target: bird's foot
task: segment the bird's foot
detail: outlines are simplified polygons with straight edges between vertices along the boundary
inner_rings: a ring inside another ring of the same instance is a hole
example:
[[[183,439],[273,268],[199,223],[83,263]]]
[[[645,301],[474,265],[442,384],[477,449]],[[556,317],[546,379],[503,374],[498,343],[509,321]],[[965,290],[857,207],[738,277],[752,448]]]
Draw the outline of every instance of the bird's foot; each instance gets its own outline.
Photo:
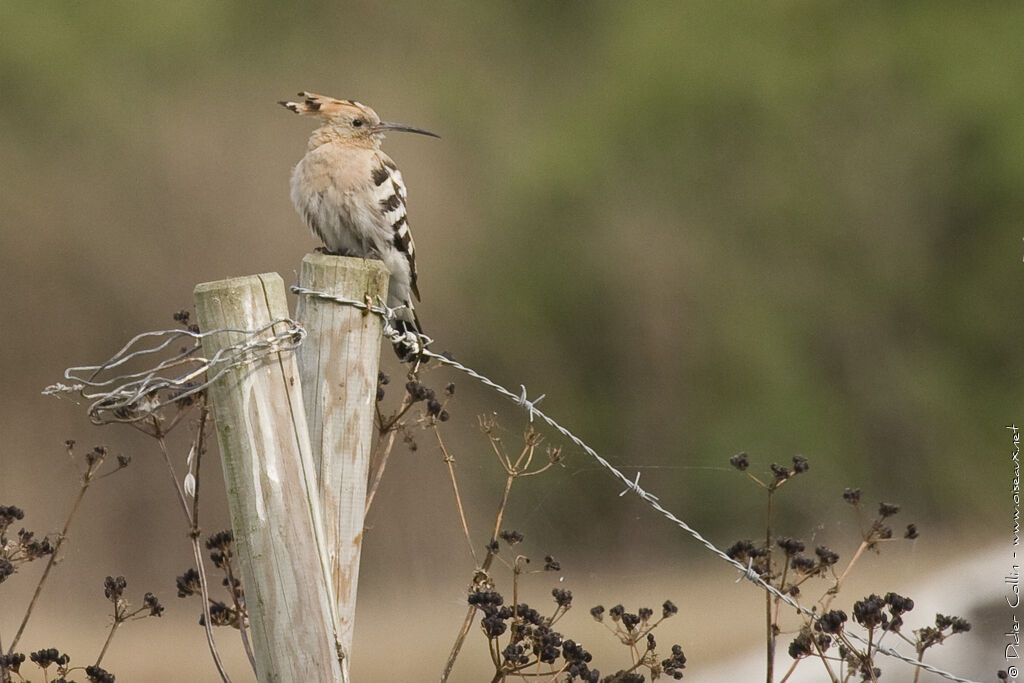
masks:
[[[355,256],[347,250],[332,251],[322,246],[315,248],[314,252],[321,254],[335,256]]]

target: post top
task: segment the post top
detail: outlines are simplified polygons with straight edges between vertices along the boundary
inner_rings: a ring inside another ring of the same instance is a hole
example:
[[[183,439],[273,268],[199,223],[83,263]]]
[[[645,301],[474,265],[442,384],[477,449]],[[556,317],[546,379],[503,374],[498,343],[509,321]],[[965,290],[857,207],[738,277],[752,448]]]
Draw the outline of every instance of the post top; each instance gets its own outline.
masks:
[[[274,272],[268,272],[260,274],[243,276],[196,284],[194,291],[195,295],[236,289],[241,290],[258,288],[275,287],[280,286],[283,290],[283,281],[280,275]]]
[[[319,252],[312,252],[307,254],[303,258],[303,264],[307,264],[318,267],[337,267],[345,269],[360,270],[368,270],[366,271],[378,270],[382,272],[387,272],[387,268],[382,260],[326,254]]]

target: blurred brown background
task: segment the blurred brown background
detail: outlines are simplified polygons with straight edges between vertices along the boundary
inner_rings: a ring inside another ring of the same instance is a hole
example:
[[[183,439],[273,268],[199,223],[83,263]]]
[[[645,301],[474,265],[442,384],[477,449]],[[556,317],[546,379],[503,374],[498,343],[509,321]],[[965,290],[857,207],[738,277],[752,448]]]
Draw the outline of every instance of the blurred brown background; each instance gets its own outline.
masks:
[[[39,395],[69,365],[101,362],[137,332],[170,327],[197,282],[273,270],[292,283],[302,255],[317,246],[291,208],[287,179],[312,127],[274,104],[302,89],[361,100],[389,119],[435,130],[443,140],[394,135],[384,145],[404,171],[421,273],[422,317],[437,346],[512,388],[524,383],[544,407],[721,546],[763,534],[761,493],[726,465],[730,455],[745,449],[759,472],[802,453],[813,469],[780,498],[779,530],[848,554],[856,547],[857,522],[839,498],[844,486],[861,487],[870,510],[881,499],[904,505],[897,523],[917,522],[922,539],[865,559],[863,592],[909,592],[934,569],[976,559],[995,546],[1010,554],[1010,439],[1003,425],[1021,421],[1022,264],[1024,9],[1014,4],[667,3],[531,2],[510,3],[39,2],[0,4],[0,209],[5,343],[0,502],[25,508],[24,525],[41,533],[58,531],[78,484],[61,445],[67,437],[134,455],[134,465],[91,492],[22,649],[58,647],[85,665],[103,642],[103,576],[126,574],[131,595],[160,594],[169,613],[124,629],[104,663],[122,680],[212,680],[193,603],[174,599],[174,577],[191,563],[183,525],[154,444],[121,427],[91,427],[80,404]],[[605,656],[607,674],[627,662],[585,613],[592,604],[677,602],[682,615],[664,626],[659,643],[682,642],[695,680],[718,680],[712,665],[758,644],[759,597],[694,543],[629,496],[581,453],[569,448],[567,466],[518,488],[506,525],[526,534],[525,554],[560,558],[564,577],[532,577],[531,600],[543,605],[553,584],[573,588],[579,604],[563,630]],[[460,621],[471,565],[436,448],[425,435],[415,453],[399,450],[368,522],[355,659],[357,680],[435,680]],[[496,411],[512,445],[526,422],[515,408],[458,378],[449,431],[480,546],[500,491],[500,473],[475,425],[477,414]],[[1002,659],[1003,610],[987,631],[985,619],[943,663],[990,681]],[[0,586],[0,636],[9,641],[40,568],[37,564]],[[227,525],[216,460],[208,460],[205,529]],[[954,591],[996,604],[1002,597],[1002,561],[991,563],[991,579]],[[479,680],[485,644],[474,630],[456,680]],[[247,680],[232,633],[221,636],[237,679]],[[952,605],[919,603],[915,627]],[[450,378],[437,370],[426,381],[440,389]],[[403,372],[391,364],[394,399]]]

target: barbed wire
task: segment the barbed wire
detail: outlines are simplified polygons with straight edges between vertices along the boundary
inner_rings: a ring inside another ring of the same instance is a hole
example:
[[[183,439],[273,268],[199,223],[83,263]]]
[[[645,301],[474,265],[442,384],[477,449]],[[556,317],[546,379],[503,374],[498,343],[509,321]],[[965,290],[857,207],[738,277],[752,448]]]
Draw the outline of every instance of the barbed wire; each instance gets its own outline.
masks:
[[[136,335],[108,360],[102,364],[71,367],[64,371],[64,378],[72,384],[56,383],[45,388],[42,394],[56,396],[76,394],[91,402],[87,412],[93,424],[129,423],[147,419],[160,409],[173,404],[186,402],[230,370],[246,365],[270,354],[296,349],[305,337],[305,329],[296,321],[289,318],[279,318],[255,329],[222,328],[204,332],[193,329],[172,329],[146,332]],[[218,334],[232,334],[240,337],[237,341],[225,346],[208,358],[201,355],[202,339]],[[125,371],[130,363],[144,359],[150,363],[150,367],[134,372]],[[183,341],[189,346],[177,346]]]
[[[380,302],[376,304],[342,297],[296,285],[290,290],[298,295],[311,296],[373,313],[382,318],[384,336],[394,345],[409,349],[423,358],[433,359],[478,381],[526,411],[531,422],[538,418],[577,446],[626,486],[621,495],[632,491],[652,508],[688,534],[710,552],[742,573],[737,581],[745,579],[765,590],[797,611],[817,622],[821,615],[802,605],[767,582],[749,565],[745,565],[731,557],[683,520],[660,504],[658,497],[641,487],[639,471],[632,480],[572,432],[537,407],[544,394],[532,400],[528,400],[526,386],[520,385],[521,391],[516,393],[445,354],[434,353],[428,347],[433,340],[426,336],[397,330],[393,323],[397,309],[390,308]],[[958,683],[979,683],[919,661],[892,648],[873,643],[851,631],[844,630],[845,634],[885,655]]]
[[[47,395],[77,394],[89,401],[88,415],[93,423],[134,422],[148,418],[165,406],[187,401],[229,371],[252,363],[268,355],[296,349],[305,339],[306,330],[292,318],[279,318],[255,329],[224,328],[203,332],[192,329],[159,330],[137,334],[103,364],[71,367],[64,371],[64,378],[73,384],[54,383],[42,392]],[[640,473],[631,479],[572,432],[537,407],[544,394],[530,400],[525,385],[516,393],[447,355],[434,352],[428,348],[433,339],[410,331],[400,332],[394,324],[398,308],[390,308],[382,302],[361,301],[338,296],[296,285],[290,289],[299,296],[310,296],[373,313],[381,318],[384,336],[395,346],[412,350],[420,359],[432,359],[472,378],[526,411],[530,422],[539,419],[577,446],[625,486],[620,496],[632,491],[650,507],[689,535],[713,554],[740,572],[739,580],[747,579],[799,612],[815,621],[821,617],[765,581],[749,564],[745,565],[731,557],[683,520],[660,504],[658,497],[640,486]],[[881,653],[957,683],[977,683],[912,658],[894,649],[873,643],[851,631],[844,631],[847,635]],[[233,334],[241,337],[208,359],[200,354],[203,338],[218,334]],[[167,353],[151,367],[140,371],[109,374],[134,361]],[[192,346],[172,348],[180,340],[190,341]],[[283,324],[284,330],[274,329]]]

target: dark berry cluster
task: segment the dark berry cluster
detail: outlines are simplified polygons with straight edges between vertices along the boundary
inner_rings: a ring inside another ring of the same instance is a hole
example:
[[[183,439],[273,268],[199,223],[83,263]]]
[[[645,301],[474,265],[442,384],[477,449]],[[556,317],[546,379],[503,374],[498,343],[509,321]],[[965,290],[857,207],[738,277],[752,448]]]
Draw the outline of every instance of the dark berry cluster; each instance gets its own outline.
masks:
[[[885,630],[898,631],[903,624],[902,615],[914,608],[913,600],[899,595],[893,592],[888,592],[884,598],[874,594],[854,603],[853,610],[853,617],[858,623],[867,628],[881,627]]]
[[[189,331],[194,334],[199,334],[200,330],[199,326],[195,324],[190,324],[190,319],[191,315],[189,311],[183,309],[173,313],[173,320]]]
[[[115,577],[107,576],[104,581],[104,596],[114,604],[114,619],[117,624],[139,616],[144,612],[148,612],[147,616],[161,617],[165,609],[154,594],[147,592],[144,597],[142,606],[132,611],[123,596],[127,585],[127,580],[122,576]]]
[[[599,681],[599,673],[588,668],[591,655],[571,640],[565,640],[559,632],[552,629],[551,625],[556,617],[546,618],[537,610],[524,603],[513,606],[505,605],[503,597],[498,592],[491,590],[478,590],[468,595],[468,603],[482,611],[481,628],[488,639],[494,640],[505,634],[509,633],[509,642],[502,650],[502,666],[506,672],[518,671],[537,663],[554,664],[561,656],[565,661],[565,669],[570,680]],[[563,611],[571,605],[572,597],[571,591],[555,588],[552,592],[558,611]]]
[[[520,532],[513,530],[505,530],[500,532],[499,537],[511,546],[521,543],[524,539],[524,537]]]
[[[484,616],[481,622],[481,626],[488,638],[495,638],[503,634],[507,629],[506,621],[513,616],[512,610],[504,605],[504,599],[498,592],[489,590],[471,592],[468,598],[468,602],[471,606],[475,606],[483,612]]]
[[[686,659],[679,644],[671,646],[671,656],[659,662],[655,651],[657,645],[652,631],[664,620],[678,614],[678,608],[672,601],[667,600],[662,604],[661,619],[652,622],[655,612],[652,608],[642,607],[634,613],[629,612],[619,603],[606,611],[614,626],[608,626],[623,644],[635,649],[638,643],[646,640],[645,654],[643,659],[644,665],[650,669],[652,678],[665,674],[675,679],[681,679]],[[621,671],[604,680],[613,681],[635,680],[629,676],[640,675],[633,672]],[[597,621],[603,623],[606,610],[601,604],[590,609],[591,616]],[[645,680],[641,676],[638,680]]]
[[[21,653],[12,653],[8,654],[0,654],[0,670],[5,670],[18,673],[21,665],[26,659],[25,655]]]
[[[878,508],[878,517],[873,521],[864,538],[870,547],[874,547],[877,541],[890,539],[894,537],[893,529],[886,523],[887,519],[894,516],[901,510],[898,504],[882,502]],[[843,500],[858,508],[861,501],[861,490],[854,488],[846,488],[843,493]],[[911,540],[918,538],[919,533],[916,524],[908,524],[903,537]]]
[[[148,592],[144,595],[143,601],[144,609],[149,610],[149,616],[153,616],[160,617],[164,611],[164,607],[160,603],[156,596],[152,593]]]
[[[3,535],[6,530],[13,522],[22,520],[24,517],[24,513],[22,509],[12,505],[13,506],[0,506],[0,535]]]
[[[196,403],[204,394],[201,383],[197,381],[181,383],[176,389],[168,391],[168,400],[174,403],[180,408],[186,408]],[[126,466],[131,459],[126,456],[118,455],[119,464],[123,462],[122,466]]]
[[[791,558],[805,551],[805,545],[802,541],[788,537],[782,537],[777,539],[776,540],[777,544],[784,552],[787,558]]]
[[[11,524],[24,518],[23,509],[13,506],[0,506],[0,584],[15,572],[17,566],[54,553],[56,549],[48,538],[36,539],[34,533],[23,528],[18,531],[16,540],[9,539],[7,531]]]
[[[938,629],[943,630],[949,629],[951,633],[955,634],[967,632],[971,630],[971,625],[968,621],[961,617],[941,615],[937,613],[935,622]]]
[[[731,545],[725,552],[731,558],[742,564],[750,566],[756,573],[763,574],[768,571],[769,559],[769,553],[764,547],[754,544],[750,539],[738,541]]]
[[[880,668],[871,666],[863,661],[859,655],[851,654],[847,659],[849,665],[856,670],[861,677],[861,681],[877,681],[882,673]]]
[[[823,614],[815,623],[814,627],[817,631],[828,634],[837,634],[841,632],[845,623],[848,618],[845,612],[841,610],[832,610]]]
[[[502,655],[505,662],[514,666],[524,666],[530,663],[530,658],[525,654],[526,650],[522,644],[514,643],[509,643],[503,651]]]
[[[792,459],[792,468],[774,463],[770,464],[770,469],[774,478],[776,486],[797,475],[807,472],[810,467],[808,460],[802,456],[794,456]]]
[[[88,678],[91,683],[114,683],[115,679],[114,675],[98,666],[92,665],[86,667],[85,671]]]
[[[182,576],[176,577],[177,596],[182,598],[194,595],[201,595],[201,590],[200,577],[198,571],[193,568],[189,568]]]
[[[413,403],[422,401],[426,401],[426,406],[427,414],[443,422],[449,420],[449,415],[440,401],[437,399],[435,391],[418,381],[414,380],[406,383],[406,390],[410,397]],[[450,395],[454,392],[454,385],[448,384],[452,391],[447,393]]]
[[[893,538],[894,534],[892,529],[886,521],[900,511],[900,506],[896,504],[883,502],[879,504],[878,512],[878,516],[872,523],[864,539],[872,548],[878,540],[885,540]],[[918,531],[915,524],[907,525],[904,537],[908,539],[916,539],[918,536]]]
[[[107,599],[116,602],[122,598],[126,585],[126,578],[122,576],[115,577],[107,576],[104,582],[104,594]]]
[[[93,469],[102,464],[108,454],[107,446],[97,445],[85,455],[86,462],[89,469]]]
[[[235,628],[239,628],[241,622],[238,610],[220,601],[211,601],[209,608],[211,624],[214,626],[230,626]],[[201,615],[199,621],[200,625],[205,625],[205,615]]]
[[[806,457],[798,455],[792,458],[792,467],[776,463],[772,463],[768,466],[773,479],[765,481],[751,474],[747,475],[765,489],[773,491],[795,476],[807,472],[810,468],[810,464]],[[748,470],[750,465],[750,459],[747,453],[741,452],[729,458],[730,465],[743,473]]]
[[[744,451],[733,456],[729,460],[729,464],[740,471],[744,471],[748,469],[749,465],[749,456]]]
[[[84,455],[85,467],[83,478],[87,481],[92,480],[96,475],[110,454],[110,450],[105,445],[97,445]],[[131,463],[131,456],[119,453],[116,457],[118,471],[126,467]],[[131,417],[137,414],[134,408],[122,407],[114,411],[119,417]],[[77,442],[72,439],[67,439],[64,444],[69,456],[74,459],[76,457],[74,451]]]
[[[830,648],[832,644],[832,637],[821,632],[815,637],[808,627],[804,627],[789,645],[788,652],[792,658],[797,659],[815,654],[817,651],[824,652]]]
[[[579,680],[586,683],[597,683],[601,677],[598,670],[589,668],[589,664],[592,660],[592,655],[581,646],[572,640],[565,640],[562,644],[562,656],[566,664],[566,671],[569,677],[569,681]]]
[[[935,627],[929,626],[916,630],[917,640],[916,648],[919,655],[932,646],[941,644],[948,636],[965,633],[971,630],[971,625],[965,618],[940,614],[936,614]]]
[[[682,668],[683,670],[687,661],[680,645],[677,644],[672,646],[671,651],[672,655],[661,662],[662,669],[664,673],[670,676],[674,679],[678,680],[683,678]]]
[[[212,534],[206,541],[205,546],[210,552],[209,556],[214,565],[224,573],[221,583],[227,590],[231,599],[229,604],[209,597],[209,607],[210,623],[215,626],[230,626],[237,628],[245,621],[244,592],[234,565],[234,541],[233,532],[229,529]],[[189,568],[184,574],[175,578],[178,598],[203,595],[200,573],[194,568]],[[206,615],[201,615],[199,621],[200,625],[206,625]]]
[[[31,561],[48,555],[52,555],[55,551],[55,547],[46,536],[40,540],[36,540],[34,532],[28,531],[21,529],[18,533],[18,545],[21,550],[22,557],[27,560]]]
[[[886,518],[893,516],[899,512],[900,506],[896,504],[886,503],[882,502],[879,506],[879,517]]]
[[[61,654],[56,648],[43,649],[30,653],[29,657],[32,662],[45,669],[55,664],[61,667],[65,666],[70,660],[69,656],[65,654]]]
[[[210,558],[216,567],[220,569],[226,568],[233,555],[233,532],[229,529],[211,535],[206,542],[206,548],[211,551]]]
[[[572,591],[556,588],[551,591],[556,603],[559,607],[566,608],[570,607],[573,599]]]
[[[779,543],[789,559],[790,567],[802,576],[820,576],[825,574],[827,570],[839,561],[839,555],[825,546],[817,546],[814,552],[817,559],[812,558],[802,554],[804,546],[802,542],[792,539],[780,539]],[[782,546],[782,541],[787,541],[786,545]]]

